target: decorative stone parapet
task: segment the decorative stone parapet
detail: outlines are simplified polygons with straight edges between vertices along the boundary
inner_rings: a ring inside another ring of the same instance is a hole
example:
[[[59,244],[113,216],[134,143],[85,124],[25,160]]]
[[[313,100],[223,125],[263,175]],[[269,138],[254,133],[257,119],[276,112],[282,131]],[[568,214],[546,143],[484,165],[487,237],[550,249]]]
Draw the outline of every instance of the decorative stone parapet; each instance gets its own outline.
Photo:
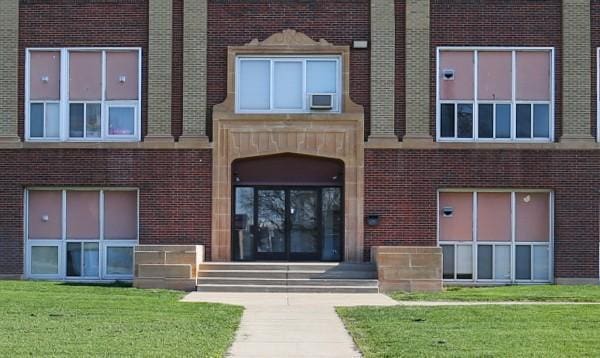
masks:
[[[442,290],[442,255],[441,248],[435,247],[414,247],[378,246],[371,249],[371,261],[375,263],[377,268],[380,291],[384,293],[398,291],[415,292],[420,291],[433,292]]]
[[[200,245],[139,245],[135,247],[135,258],[134,287],[139,288],[158,288],[190,291],[196,288],[197,269],[198,265],[204,261],[204,247]]]

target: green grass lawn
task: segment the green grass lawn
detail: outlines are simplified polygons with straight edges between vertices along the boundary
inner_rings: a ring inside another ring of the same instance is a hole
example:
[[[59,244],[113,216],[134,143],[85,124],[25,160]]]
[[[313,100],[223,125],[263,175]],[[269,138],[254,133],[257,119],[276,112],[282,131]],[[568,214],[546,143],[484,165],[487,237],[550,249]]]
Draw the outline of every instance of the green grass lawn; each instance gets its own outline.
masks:
[[[527,286],[509,286],[468,288],[464,287],[448,287],[445,292],[435,293],[406,293],[400,292],[390,295],[397,300],[413,300],[436,301],[527,301],[572,302],[600,302],[600,285],[529,285]]]
[[[167,356],[222,357],[232,341],[243,311],[242,307],[214,304],[190,303],[178,302],[184,292],[161,290],[140,290],[127,287],[78,285],[50,282],[16,281],[0,281],[0,357],[29,356]]]
[[[378,308],[374,307],[339,308],[337,310],[365,357],[533,357],[600,357],[600,305],[529,305],[483,306],[405,307],[399,306]]]

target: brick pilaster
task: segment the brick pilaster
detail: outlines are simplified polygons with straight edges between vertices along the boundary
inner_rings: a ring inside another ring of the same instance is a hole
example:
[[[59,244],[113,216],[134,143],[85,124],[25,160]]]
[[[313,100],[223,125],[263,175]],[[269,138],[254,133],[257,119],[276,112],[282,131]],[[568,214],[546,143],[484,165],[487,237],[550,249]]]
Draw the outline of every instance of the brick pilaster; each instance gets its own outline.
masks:
[[[563,51],[562,86],[563,120],[561,141],[569,140],[584,141],[593,140],[590,124],[591,116],[591,35],[590,0],[569,0],[562,2],[562,21]]]
[[[207,46],[207,0],[184,0],[183,61],[183,131],[180,141],[207,141],[206,126],[206,114]]]
[[[382,139],[396,142],[397,138],[394,132],[395,86],[395,21],[394,0],[371,0],[371,75],[370,82],[371,112],[370,116],[371,122],[369,141]]]
[[[432,140],[429,129],[430,113],[430,97],[429,93],[430,77],[430,4],[430,0],[406,0],[406,62],[405,66],[406,120],[406,133],[402,141],[413,140]]]
[[[172,0],[149,0],[149,15],[148,86],[148,133],[145,139],[147,141],[173,141],[171,130],[171,88],[172,54]]]
[[[0,3],[0,142],[15,142],[20,141],[18,134],[18,97],[17,93],[18,71],[18,40],[19,0],[2,0]]]

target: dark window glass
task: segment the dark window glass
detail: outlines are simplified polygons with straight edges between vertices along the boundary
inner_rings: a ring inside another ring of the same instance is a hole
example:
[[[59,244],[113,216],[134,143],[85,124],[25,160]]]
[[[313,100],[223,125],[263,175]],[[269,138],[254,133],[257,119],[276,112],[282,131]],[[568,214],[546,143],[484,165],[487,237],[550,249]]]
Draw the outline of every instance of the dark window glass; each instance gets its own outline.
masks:
[[[492,249],[492,245],[478,245],[477,261],[478,277],[480,279],[493,279],[492,270],[492,264],[493,258]]]
[[[457,104],[457,138],[473,138],[473,105],[469,104]]]
[[[40,103],[32,103],[30,107],[30,137],[43,137],[44,123],[44,104]]]
[[[441,104],[441,137],[455,137],[455,119],[454,104]]]
[[[84,131],[84,104],[80,103],[75,104],[70,104],[69,111],[69,129],[70,127],[69,133],[70,137],[83,137]]]
[[[480,104],[478,108],[479,111],[478,116],[479,134],[478,132],[479,138],[493,138],[493,104]]]
[[[443,261],[443,279],[454,279],[454,246],[450,245],[442,245]]]
[[[67,263],[66,261],[67,269],[67,276],[81,276],[81,264],[82,260],[81,253],[81,243],[67,243]]]
[[[99,138],[101,135],[101,105],[96,103],[88,103],[86,111],[86,137],[91,138]]]
[[[516,248],[516,279],[521,280],[527,280],[531,279],[531,246],[523,245],[517,245]]]
[[[531,105],[527,104],[517,104],[516,109],[516,134],[517,138],[531,138]]]
[[[534,137],[549,138],[549,105],[545,104],[534,104]]]
[[[496,104],[496,138],[510,138],[511,116],[511,104]]]

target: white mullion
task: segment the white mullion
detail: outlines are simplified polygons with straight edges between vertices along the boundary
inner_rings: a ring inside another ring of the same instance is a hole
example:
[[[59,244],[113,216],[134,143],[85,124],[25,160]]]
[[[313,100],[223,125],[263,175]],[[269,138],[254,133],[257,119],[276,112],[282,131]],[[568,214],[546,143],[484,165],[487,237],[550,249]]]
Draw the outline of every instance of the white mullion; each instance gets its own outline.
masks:
[[[472,121],[472,139],[475,140],[479,139],[478,116],[478,57],[479,51],[475,50],[473,53],[473,65],[474,79],[473,98]]]
[[[516,74],[516,51],[514,50],[510,53],[512,54],[511,65],[511,104],[510,127],[510,136],[511,140],[516,140],[516,79],[517,81]]]
[[[273,111],[274,109],[274,73],[275,75],[274,69],[275,65],[275,61],[271,59],[270,61],[269,59],[270,67],[270,109],[268,110]]]
[[[65,259],[62,262],[61,267],[59,267],[59,275],[63,278],[67,276],[66,267],[66,254],[67,246],[66,241],[67,235],[66,230],[67,232],[67,191],[62,189],[61,202],[62,203],[61,210],[62,214],[61,227],[62,225],[61,232],[61,237],[62,247],[59,247],[60,252],[58,256]]]
[[[104,269],[105,265],[104,260],[104,249],[105,251],[104,244],[104,190],[99,190],[99,226],[98,249],[98,276],[103,279],[104,275]]]
[[[101,87],[102,87],[101,92],[101,97],[100,110],[101,120],[100,122],[101,128],[100,132],[101,140],[105,139],[103,131],[104,123],[103,124],[104,118],[104,109],[103,111],[104,104],[106,100],[106,51],[102,51],[102,66],[101,72],[102,70],[102,75],[101,80],[102,78]],[[134,129],[135,131],[135,127],[134,125]],[[134,120],[136,120],[135,117]]]
[[[478,252],[478,242],[476,226],[477,226],[477,192],[473,192],[472,195],[472,272],[473,276],[472,278],[475,282],[478,278],[477,258]]]
[[[535,138],[534,131],[534,103],[531,103],[530,106],[530,125],[531,135],[530,139],[534,139]]]
[[[137,129],[136,136],[137,140],[139,141],[141,140],[142,126],[141,116],[142,110],[142,50],[140,47],[138,50],[138,71],[137,96],[138,100],[137,101],[138,109],[136,113],[136,131]],[[205,135],[209,135],[206,132]],[[108,113],[105,115],[108,116]]]
[[[515,240],[516,232],[516,193],[511,191],[511,241],[510,250],[511,254],[510,255],[510,281],[515,283],[516,273],[516,244],[515,246],[516,238]]]
[[[441,112],[440,79],[439,66],[440,68],[440,49],[438,46],[436,49],[436,110],[436,134],[437,140],[441,140],[442,136],[441,135]],[[599,140],[600,142],[600,135]],[[438,214],[439,217],[439,211]],[[599,132],[600,134],[600,129]],[[439,210],[439,205],[438,208]]]
[[[307,59],[303,59],[301,62],[302,66],[302,110],[305,111],[310,111],[310,108],[307,108]]]
[[[30,63],[31,52],[28,48],[25,53],[25,82],[24,86],[25,90],[25,100],[24,111],[25,113],[24,132],[25,141],[30,139],[30,113],[29,109],[31,104],[30,93],[30,82],[31,84],[30,78],[31,74],[30,73],[30,68],[31,64]]]

